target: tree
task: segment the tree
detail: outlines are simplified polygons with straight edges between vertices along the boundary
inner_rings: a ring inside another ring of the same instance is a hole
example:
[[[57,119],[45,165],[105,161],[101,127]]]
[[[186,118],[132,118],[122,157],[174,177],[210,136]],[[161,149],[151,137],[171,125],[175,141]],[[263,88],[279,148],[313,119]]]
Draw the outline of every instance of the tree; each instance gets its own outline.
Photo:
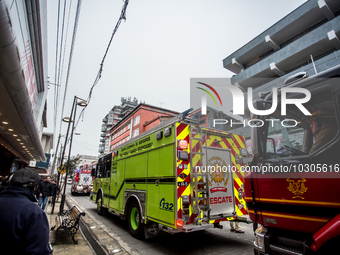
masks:
[[[68,175],[69,176],[73,176],[74,172],[76,168],[79,164],[81,161],[81,156],[79,154],[76,156],[71,156],[69,164]],[[67,163],[68,157],[65,157],[63,164],[66,166],[67,166]],[[61,158],[58,158],[58,165],[60,165]]]

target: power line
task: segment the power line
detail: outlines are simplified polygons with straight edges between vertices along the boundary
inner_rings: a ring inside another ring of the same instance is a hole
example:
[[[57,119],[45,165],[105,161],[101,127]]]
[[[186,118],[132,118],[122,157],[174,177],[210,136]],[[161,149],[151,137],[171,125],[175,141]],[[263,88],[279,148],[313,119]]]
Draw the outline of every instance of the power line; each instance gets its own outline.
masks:
[[[68,65],[67,74],[66,78],[64,94],[62,108],[61,114],[61,118],[62,118],[64,110],[66,98],[68,84],[71,66],[73,55],[73,51],[75,43],[76,36],[79,18],[80,11],[81,7],[82,0],[78,0],[77,8],[76,13],[75,21],[74,26],[72,40],[71,44],[70,55]],[[61,131],[61,129],[62,123],[60,122],[59,134]]]
[[[59,63],[58,67],[59,67],[57,80],[57,84],[61,84],[62,82],[63,69],[64,69],[65,56],[67,40],[69,24],[70,20],[71,9],[72,5],[72,0],[70,0],[68,16],[66,28],[65,39],[64,41],[64,30],[65,24],[64,26],[65,18],[66,4],[66,0],[65,1],[64,5],[63,20],[62,28],[61,43],[59,59]],[[58,110],[60,95],[60,89],[58,86],[56,98],[57,102],[56,101],[57,109],[55,112],[55,118],[57,118],[58,114]],[[63,49],[63,41],[65,45]],[[62,53],[63,51],[63,55]]]
[[[60,66],[60,62],[59,65],[59,69],[60,67],[58,78],[58,83],[59,85],[62,81],[63,74],[64,68],[65,59],[66,49],[67,40],[69,24],[70,24],[71,11],[72,7],[72,0],[70,2],[68,15],[66,28],[65,39],[65,47],[64,47],[62,60],[61,69]],[[58,110],[60,95],[60,88],[58,88],[56,97],[57,99],[57,108]],[[57,110],[54,114],[55,114],[55,118],[57,118],[58,112]],[[62,50],[63,49],[60,49],[60,53]],[[60,55],[61,57],[61,52]],[[65,3],[66,5],[66,2]],[[62,37],[63,39],[63,36]]]
[[[97,74],[94,82],[91,88],[87,99],[87,103],[89,104],[91,99],[94,87],[96,86],[99,81],[100,80],[103,69],[104,63],[108,52],[112,41],[114,36],[118,29],[120,25],[122,20],[126,20],[126,11],[129,1],[130,0],[125,0],[122,9],[121,14],[115,27],[113,31],[107,47],[102,60],[100,66],[99,70]],[[85,108],[87,107],[83,108],[75,126],[75,128],[78,124],[80,120],[80,119],[84,114]]]
[[[65,104],[65,100],[68,82],[68,80],[73,52],[74,45],[75,41],[75,36],[77,29],[79,16],[81,5],[82,0],[78,0],[78,1],[75,20],[72,40],[69,60],[68,67],[67,77],[65,86],[64,97],[62,108],[61,116],[62,118],[64,110]],[[59,68],[58,73],[58,78],[57,75],[57,68],[58,50],[56,50],[56,61],[55,76],[58,80],[58,86],[60,81],[62,81],[62,77],[65,57],[67,39],[70,17],[70,16],[72,5],[72,0],[71,0],[69,6],[68,20],[67,23],[65,41],[65,45],[63,53],[62,63],[62,67],[60,69],[60,62],[62,51],[62,47],[60,50]],[[58,109],[60,95],[59,86],[56,95],[55,93],[56,106]],[[59,34],[59,16],[60,4],[60,0],[59,0],[58,13],[58,25],[57,34]],[[63,26],[63,30],[64,32],[65,8],[66,10],[66,0],[65,1],[64,5]],[[54,119],[55,117],[55,124],[54,124],[56,127],[57,110],[55,110]],[[61,130],[62,122],[60,121],[59,135],[60,133],[61,135]],[[59,38],[58,40],[57,38],[57,46],[58,44]],[[63,35],[61,40],[63,41]],[[54,134],[55,132],[55,127],[54,129]],[[57,143],[56,148],[58,145]]]
[[[57,65],[58,56],[59,38],[59,27],[60,9],[60,0],[58,2],[58,10],[57,27],[57,32],[56,49],[55,72],[55,84],[57,84]],[[56,95],[57,93],[57,86],[55,86],[54,89],[54,96],[55,94],[54,103],[54,110],[56,113],[57,107]],[[54,132],[52,133],[55,133],[56,123],[56,115],[55,113],[54,120]]]

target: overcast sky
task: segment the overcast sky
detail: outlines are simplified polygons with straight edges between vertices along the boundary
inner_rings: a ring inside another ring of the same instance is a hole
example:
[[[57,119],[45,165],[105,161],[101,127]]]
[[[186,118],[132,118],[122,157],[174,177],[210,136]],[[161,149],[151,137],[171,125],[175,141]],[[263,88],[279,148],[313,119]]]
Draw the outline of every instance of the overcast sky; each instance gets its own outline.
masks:
[[[217,78],[230,77],[234,74],[223,67],[222,60],[305,2],[305,0],[240,0],[173,0],[169,1],[151,0],[130,0],[126,13],[126,21],[122,22],[114,38],[104,64],[102,76],[93,93],[91,101],[86,109],[83,120],[75,131],[82,134],[74,137],[71,155],[80,154],[98,156],[98,152],[102,120],[112,107],[121,103],[121,97],[135,97],[145,103],[181,112],[190,108],[190,78]],[[86,99],[97,75],[100,65],[113,30],[120,15],[123,4],[122,0],[82,0],[80,15],[68,85],[65,109],[63,117],[70,115],[74,95]],[[48,74],[50,82],[55,83],[55,62],[58,0],[49,0],[48,5]],[[61,92],[60,96],[55,137],[58,136],[65,83],[77,0],[72,0],[71,15],[67,38],[68,42],[66,50]],[[51,85],[48,96],[48,128],[44,131],[53,132],[54,99],[54,89]],[[63,123],[61,134],[65,135],[67,124]],[[67,8],[65,23],[69,13]],[[77,107],[77,112],[80,113],[81,108]]]

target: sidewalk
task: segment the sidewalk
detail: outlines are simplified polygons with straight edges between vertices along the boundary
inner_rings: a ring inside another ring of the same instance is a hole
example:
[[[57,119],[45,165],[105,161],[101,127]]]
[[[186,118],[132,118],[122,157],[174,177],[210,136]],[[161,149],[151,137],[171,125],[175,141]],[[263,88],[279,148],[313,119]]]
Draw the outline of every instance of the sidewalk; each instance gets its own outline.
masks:
[[[56,230],[50,230],[50,239],[53,249],[53,255],[58,255],[67,253],[70,254],[95,254],[87,242],[82,235],[80,229],[76,232],[75,238],[78,242],[78,244],[74,244],[72,240],[71,236],[59,236],[57,240]],[[54,213],[51,215],[52,205],[48,205],[45,209],[46,214],[49,222],[50,229],[55,225],[55,218],[59,212],[60,202],[60,197],[59,201],[55,203]],[[67,203],[65,203],[64,209],[68,210]]]

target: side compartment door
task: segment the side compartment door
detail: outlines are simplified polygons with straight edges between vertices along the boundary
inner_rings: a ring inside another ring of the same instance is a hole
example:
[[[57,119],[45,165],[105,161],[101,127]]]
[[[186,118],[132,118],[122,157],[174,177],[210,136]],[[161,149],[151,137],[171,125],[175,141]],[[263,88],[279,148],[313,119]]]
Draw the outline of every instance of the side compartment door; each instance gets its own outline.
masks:
[[[118,211],[123,212],[124,202],[124,188],[125,168],[125,164],[126,160],[124,159],[122,160],[112,162],[111,176],[110,197],[110,208],[111,208]]]
[[[175,223],[175,202],[176,186],[174,168],[175,170],[174,161],[175,163],[174,152],[174,145],[172,144],[165,147],[155,150],[148,152],[148,173],[147,196],[147,216],[156,220],[158,220],[165,224],[173,226]]]

